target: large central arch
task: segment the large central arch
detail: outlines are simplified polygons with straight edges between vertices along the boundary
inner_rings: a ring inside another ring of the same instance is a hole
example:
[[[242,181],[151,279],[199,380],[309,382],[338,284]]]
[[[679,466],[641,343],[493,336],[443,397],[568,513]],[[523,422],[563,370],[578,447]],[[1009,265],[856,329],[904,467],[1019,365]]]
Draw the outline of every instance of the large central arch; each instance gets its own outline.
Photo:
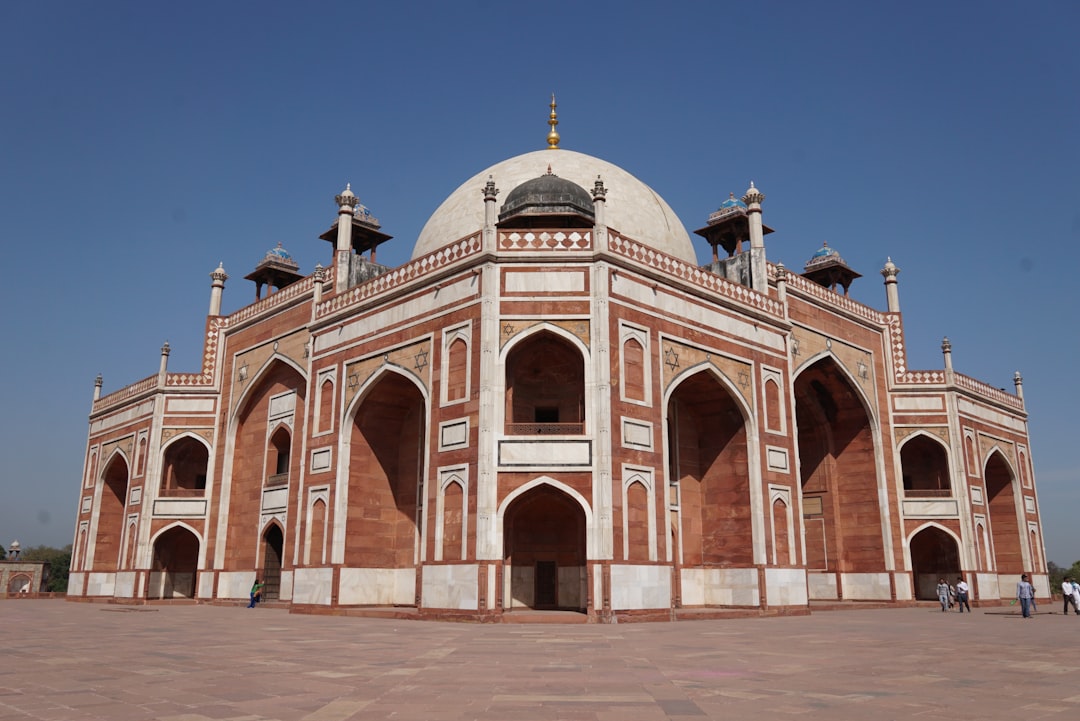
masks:
[[[882,512],[875,452],[874,427],[864,399],[847,374],[831,356],[825,356],[800,371],[794,382],[794,388],[803,503],[807,567],[812,571],[834,574],[837,595],[842,595],[840,578],[845,574],[885,572],[886,555]],[[812,582],[811,589],[823,587]]]

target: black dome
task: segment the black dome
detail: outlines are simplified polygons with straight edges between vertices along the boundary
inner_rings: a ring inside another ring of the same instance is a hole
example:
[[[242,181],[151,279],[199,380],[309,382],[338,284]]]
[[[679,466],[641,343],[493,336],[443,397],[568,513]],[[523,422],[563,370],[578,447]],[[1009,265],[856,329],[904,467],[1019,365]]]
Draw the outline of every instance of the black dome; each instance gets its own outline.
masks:
[[[577,216],[588,221],[588,226],[594,222],[593,200],[585,189],[573,182],[556,176],[549,171],[546,175],[525,182],[513,189],[508,195],[499,215],[499,224],[516,217],[541,215],[548,216]]]

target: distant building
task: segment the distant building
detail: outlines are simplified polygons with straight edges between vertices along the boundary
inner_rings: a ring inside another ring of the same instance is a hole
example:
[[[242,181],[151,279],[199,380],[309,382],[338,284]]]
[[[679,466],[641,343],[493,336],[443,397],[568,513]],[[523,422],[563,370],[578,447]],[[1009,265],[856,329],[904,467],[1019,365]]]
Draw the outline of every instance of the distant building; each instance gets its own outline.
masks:
[[[266,581],[265,595],[304,611],[365,611],[497,620],[522,609],[571,609],[597,620],[675,618],[734,608],[799,613],[812,601],[932,599],[938,577],[967,576],[979,601],[1011,597],[1019,573],[1030,572],[1044,596],[1049,590],[1020,376],[1013,395],[954,371],[946,340],[943,370],[908,369],[895,264],[883,267],[887,310],[876,310],[847,297],[858,276],[832,247],[817,251],[801,274],[767,261],[761,191],[752,185],[740,199],[731,196],[696,232],[713,252],[703,267],[683,223],[654,191],[618,166],[559,147],[553,101],[548,148],[499,162],[464,183],[430,216],[407,263],[394,269],[376,263],[376,248],[391,239],[348,187],[338,196],[327,266],[305,276],[279,245],[246,277],[256,284],[256,302],[226,316],[220,312],[226,272],[213,271],[202,369],[195,373],[168,373],[166,344],[157,374],[108,395],[94,394],[69,590],[73,598],[244,600],[255,577]]]

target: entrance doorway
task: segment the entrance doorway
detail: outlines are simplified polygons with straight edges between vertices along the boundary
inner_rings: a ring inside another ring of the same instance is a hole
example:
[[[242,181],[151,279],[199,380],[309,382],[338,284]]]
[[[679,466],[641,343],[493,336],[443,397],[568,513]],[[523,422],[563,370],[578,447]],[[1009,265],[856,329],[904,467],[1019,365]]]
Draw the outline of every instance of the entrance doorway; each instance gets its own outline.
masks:
[[[264,586],[262,590],[262,599],[267,600],[278,600],[280,596],[280,591],[283,545],[283,535],[281,529],[276,525],[271,525],[263,535],[264,557],[262,580]]]
[[[514,500],[506,510],[504,518],[504,558],[507,571],[504,576],[503,605],[507,610],[527,608],[540,609],[585,610],[587,605],[585,515],[579,503],[558,488],[544,484],[536,487]]]

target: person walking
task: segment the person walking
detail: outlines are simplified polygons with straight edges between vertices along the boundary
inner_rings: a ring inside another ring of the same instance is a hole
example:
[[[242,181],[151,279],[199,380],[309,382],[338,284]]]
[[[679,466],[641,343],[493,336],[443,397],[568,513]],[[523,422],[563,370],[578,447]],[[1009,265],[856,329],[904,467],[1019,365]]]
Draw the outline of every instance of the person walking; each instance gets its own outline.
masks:
[[[1072,587],[1072,592],[1073,606],[1077,615],[1080,615],[1080,582],[1073,578]]]
[[[942,608],[942,612],[946,612],[951,605],[951,590],[949,585],[944,578],[940,578],[936,588],[938,598]]]
[[[971,613],[971,608],[969,602],[969,587],[965,580],[961,576],[957,578],[956,589],[956,602],[960,613],[963,613],[966,606],[968,612]]]
[[[1074,584],[1071,577],[1066,576],[1061,585],[1063,600],[1063,616],[1068,614],[1070,605],[1072,605],[1075,612],[1080,613],[1077,609],[1073,597]]]
[[[250,592],[250,602],[248,608],[254,608],[259,601],[261,596],[261,591],[264,585],[256,578]]]
[[[1022,574],[1020,582],[1017,585],[1017,599],[1020,601],[1023,618],[1032,618],[1031,613],[1034,596],[1034,589],[1028,580],[1028,574]]]

